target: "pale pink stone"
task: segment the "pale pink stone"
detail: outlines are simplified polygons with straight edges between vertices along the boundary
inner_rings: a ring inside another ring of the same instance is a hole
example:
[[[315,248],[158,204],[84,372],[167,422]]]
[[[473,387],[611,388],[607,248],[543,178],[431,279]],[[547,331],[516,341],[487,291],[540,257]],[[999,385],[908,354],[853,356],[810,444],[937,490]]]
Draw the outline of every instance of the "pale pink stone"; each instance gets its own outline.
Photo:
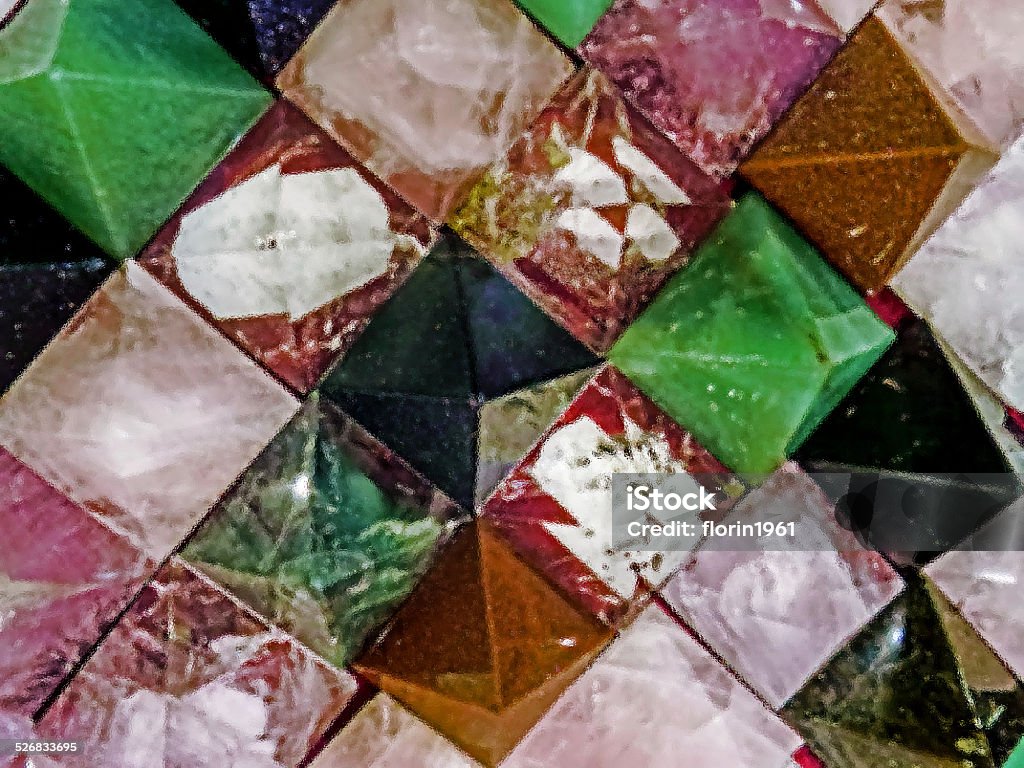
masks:
[[[622,768],[627,765],[648,768],[772,768],[785,765],[802,740],[760,702],[658,606],[648,607],[567,691],[502,764],[502,768]]]
[[[837,650],[900,592],[903,583],[880,555],[862,549],[851,534],[838,526],[831,508],[818,486],[794,465],[789,465],[745,497],[723,522],[746,521],[796,522],[796,539],[716,540],[714,551],[697,551],[664,588],[664,598],[706,642],[776,709],[781,707]]]
[[[571,63],[509,0],[341,0],[279,77],[277,84],[284,94],[422,212],[441,220],[486,167],[505,152],[573,69]]]
[[[818,0],[818,4],[821,8],[837,25],[843,32],[848,34],[862,21],[877,3],[876,0]]]
[[[920,0],[888,0],[879,8],[878,15],[907,49],[964,113],[973,120],[991,142],[1002,145],[1012,142],[1024,126],[1024,7],[1018,0],[940,0],[925,3]]]
[[[387,694],[380,693],[361,709],[313,763],[310,768],[407,768],[478,768],[479,764],[459,750],[454,744],[413,715]]]
[[[190,530],[223,491],[297,409],[298,403],[288,393],[138,266],[131,261],[113,275],[0,401],[0,442],[41,475],[120,532],[125,532],[159,559],[165,556]]]

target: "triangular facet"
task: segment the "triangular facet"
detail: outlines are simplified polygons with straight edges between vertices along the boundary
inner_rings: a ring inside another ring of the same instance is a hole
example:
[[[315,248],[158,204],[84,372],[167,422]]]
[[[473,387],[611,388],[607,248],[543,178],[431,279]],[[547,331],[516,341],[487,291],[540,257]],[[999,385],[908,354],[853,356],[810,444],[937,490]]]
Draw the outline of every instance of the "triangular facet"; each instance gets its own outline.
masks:
[[[256,30],[250,13],[248,0],[175,0],[176,4],[183,10],[236,60],[252,74],[258,78],[263,78],[263,70]]]
[[[958,164],[971,147],[921,75],[880,21],[870,17],[742,168],[743,174],[810,237],[837,266],[864,289],[880,287],[901,265],[906,252]]]

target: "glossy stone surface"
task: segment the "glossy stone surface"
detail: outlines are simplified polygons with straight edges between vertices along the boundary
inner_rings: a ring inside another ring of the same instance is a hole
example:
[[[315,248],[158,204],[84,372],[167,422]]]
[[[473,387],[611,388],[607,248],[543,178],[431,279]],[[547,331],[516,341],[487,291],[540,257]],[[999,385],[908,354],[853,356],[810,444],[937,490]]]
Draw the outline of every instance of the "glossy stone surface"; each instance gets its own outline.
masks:
[[[0,264],[0,392],[5,391],[110,273],[114,265],[102,257],[82,262],[41,264]]]
[[[896,290],[951,346],[957,355],[1012,406],[1024,409],[1024,308],[1019,299],[1024,291],[1024,273],[1018,268],[1024,247],[1024,221],[1018,213],[1024,194],[1024,137],[1006,151],[997,165],[960,207],[923,246],[894,280]]]
[[[794,451],[888,347],[894,335],[854,292],[784,220],[755,193],[743,197],[736,208],[695,255],[690,265],[677,274],[610,352],[609,359],[728,466],[739,472],[771,472]]]
[[[363,335],[323,383],[324,393],[452,498],[471,509],[477,482],[478,448],[476,436],[479,410],[486,401],[595,365],[597,358],[556,324],[488,264],[457,239],[446,236],[372,320]]]
[[[506,151],[571,71],[570,61],[508,0],[342,0],[277,79],[281,91],[422,212],[441,221],[485,167]]]
[[[569,405],[579,392],[596,373],[596,369],[586,369],[579,372],[536,385],[486,402],[479,408],[479,426],[477,440],[479,454],[475,500],[477,505],[481,505],[499,483],[509,474],[517,463]]]
[[[567,768],[613,768],[627,764],[649,768],[677,768],[683,759],[687,768],[720,768],[727,765],[739,768],[760,768],[785,765],[801,740],[779,720],[658,607],[647,608],[578,679],[502,765],[512,768],[546,768],[555,764]]]
[[[0,31],[0,93],[0,161],[112,255],[123,258],[133,255],[239,136],[269,104],[270,96],[168,0],[33,0]],[[181,109],[182,99],[188,99],[188,109]]]
[[[437,563],[399,612],[385,636],[354,665],[359,672],[487,766],[497,765],[611,638],[609,631],[566,601],[544,579],[519,560],[486,522],[476,522],[463,529],[440,556]]]
[[[214,501],[296,410],[297,403],[231,344],[203,322],[132,261],[113,274],[0,402],[0,443],[53,484],[160,559],[184,537]]]
[[[629,99],[700,167],[711,174],[727,175],[809,84],[841,45],[842,33],[815,2],[784,3],[767,0],[617,0],[578,49],[586,59],[617,83]]]
[[[139,260],[144,266],[287,384],[303,392],[313,387],[332,361],[347,350],[373,314],[424,255],[434,235],[424,218],[352,160],[338,145],[286,102],[278,102],[165,226]]]
[[[145,579],[150,566],[142,554],[122,538],[109,531],[86,512],[50,486],[4,450],[0,449],[0,558],[0,710],[30,717],[71,671],[84,653],[100,639],[102,631],[113,621]]]
[[[600,17],[612,5],[612,0],[516,0],[520,6],[562,43],[571,48],[576,47],[585,37]]]
[[[128,766],[223,766],[227,768],[296,768],[355,691],[355,681],[349,674],[332,671],[284,635],[275,632],[241,610],[225,596],[173,559],[144,590],[134,606],[44,717],[39,726],[41,739],[76,739],[82,742],[78,754],[51,759],[53,765],[87,768],[124,768]]]
[[[397,701],[386,694],[381,693],[374,697],[330,743],[312,764],[310,768],[349,768],[354,765],[363,768],[404,768],[414,765],[418,768],[478,768],[479,764],[460,751],[453,743],[405,709]]]
[[[994,163],[995,157],[969,144],[905,52],[877,18],[871,17],[861,26],[816,81],[742,167],[742,173],[810,239],[834,265],[865,291],[883,287],[912,253],[922,238],[953,210],[968,190],[964,177],[976,179],[983,167]]]
[[[864,468],[916,473],[1000,473],[1008,471],[1007,461],[927,325],[919,319],[909,318],[897,328],[897,341],[812,434],[794,457],[812,471],[845,471],[849,468]]]
[[[389,618],[426,570],[438,545],[464,513],[405,466],[395,456],[329,403],[313,396],[217,505],[181,555],[184,559],[339,667],[350,661],[371,633]]]
[[[851,32],[877,4],[876,0],[818,0],[818,6],[846,33]]]
[[[604,75],[585,68],[571,78],[507,156],[492,166],[450,218],[451,226],[580,340],[600,351],[608,347],[666,279],[685,262],[690,251],[728,211],[728,186],[705,177],[622,98]]]
[[[212,37],[255,76],[262,79],[271,79],[296,52],[334,3],[329,0],[173,0]]]
[[[679,472],[726,476],[722,465],[617,371],[608,366],[589,384],[500,485],[481,510],[481,515],[496,527],[528,562],[604,621],[615,622],[635,598],[645,591],[638,577],[657,586],[686,558],[686,551],[661,552],[637,540],[635,547],[616,546],[613,537],[611,483],[613,474]]]
[[[4,200],[0,218],[0,265],[10,264],[91,262],[104,256],[103,251],[19,179],[0,166],[0,199]]]
[[[821,670],[786,706],[785,713],[827,765],[842,765],[854,768],[883,765],[899,768],[954,765],[968,767],[1001,766],[1024,730],[1024,689],[931,584],[915,578],[904,592]]]
[[[1024,123],[1024,51],[1018,43],[1024,28],[1024,8],[1004,0],[941,0],[927,4],[896,0],[889,0],[881,4],[878,14],[946,95],[977,124],[994,144],[1008,145],[1017,137]]]
[[[902,587],[902,581],[880,555],[863,549],[852,535],[837,524],[832,506],[812,479],[793,465],[788,465],[742,499],[723,522],[768,521],[796,523],[796,537],[728,540],[716,539],[710,547],[692,554],[682,569],[666,583],[663,594],[669,605],[748,683],[774,708],[780,708],[836,651],[894,597]]]

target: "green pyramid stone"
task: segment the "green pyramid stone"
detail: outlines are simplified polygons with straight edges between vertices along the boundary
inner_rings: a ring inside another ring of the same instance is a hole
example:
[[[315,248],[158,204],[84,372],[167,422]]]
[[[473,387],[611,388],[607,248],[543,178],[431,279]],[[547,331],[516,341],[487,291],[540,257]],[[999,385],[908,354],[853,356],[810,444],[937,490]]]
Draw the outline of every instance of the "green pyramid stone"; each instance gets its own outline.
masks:
[[[440,540],[464,515],[341,412],[315,394],[217,505],[181,555],[273,622],[291,632],[328,659],[342,666],[349,661],[375,629],[387,620],[412,589],[429,564]]]
[[[774,471],[800,444],[892,343],[894,335],[863,301],[759,195],[747,194],[683,270],[677,274],[610,351],[609,359],[721,460],[736,471],[758,473]]]
[[[601,17],[612,4],[612,0],[517,0],[520,6],[543,26],[556,38],[569,47],[574,48],[580,44]]]
[[[1002,765],[1018,742],[1023,728],[1024,696],[1021,685],[928,579],[912,574],[905,592],[873,620],[785,705],[783,713],[826,764],[854,768],[952,768],[989,768]]]
[[[112,255],[125,259],[135,253],[270,103],[272,97],[169,0],[31,0],[0,33],[0,161]]]

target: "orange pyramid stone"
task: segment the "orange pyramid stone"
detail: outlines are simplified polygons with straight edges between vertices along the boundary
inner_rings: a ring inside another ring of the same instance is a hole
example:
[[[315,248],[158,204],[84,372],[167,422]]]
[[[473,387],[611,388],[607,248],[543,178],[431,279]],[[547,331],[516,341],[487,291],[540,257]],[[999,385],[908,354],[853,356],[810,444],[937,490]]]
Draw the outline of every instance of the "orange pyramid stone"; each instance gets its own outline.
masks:
[[[612,637],[607,628],[569,603],[547,582],[518,559],[487,523],[477,522],[461,531],[399,612],[388,632],[355,664],[357,670],[488,767],[498,764]]]
[[[793,221],[851,281],[866,291],[880,288],[897,272],[916,244],[945,213],[950,213],[966,190],[964,182],[995,158],[966,139],[967,125],[958,125],[936,98],[925,79],[878,19],[870,16],[814,84],[742,168],[742,174]]]

